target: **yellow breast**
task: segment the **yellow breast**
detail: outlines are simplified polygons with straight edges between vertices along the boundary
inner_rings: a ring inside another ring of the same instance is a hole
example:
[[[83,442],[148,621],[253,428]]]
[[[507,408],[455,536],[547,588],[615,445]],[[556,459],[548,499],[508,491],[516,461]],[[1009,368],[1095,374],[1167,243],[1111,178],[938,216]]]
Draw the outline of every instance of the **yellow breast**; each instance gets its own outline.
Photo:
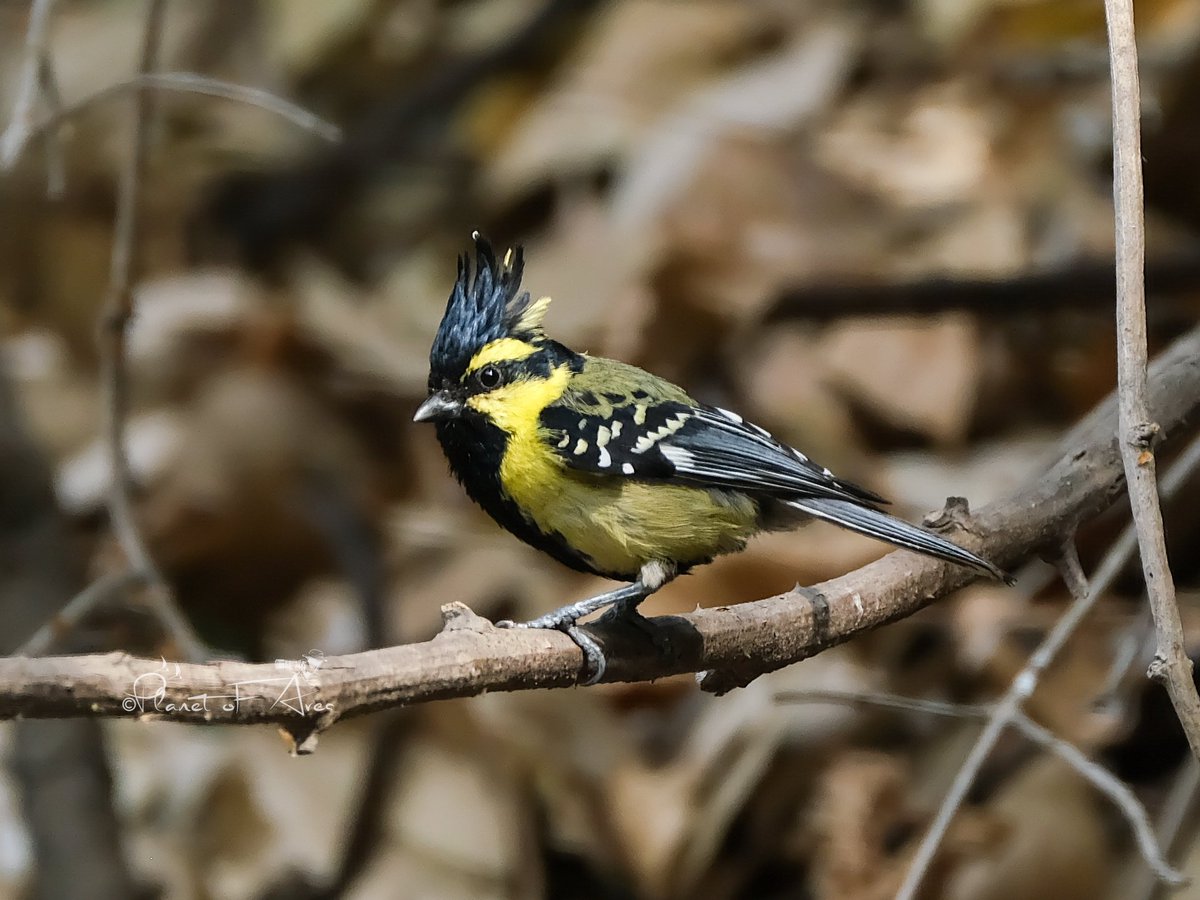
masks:
[[[701,562],[719,554],[741,549],[757,528],[757,510],[753,501],[741,494],[675,485],[654,484],[622,477],[573,471],[555,454],[538,424],[541,410],[560,396],[570,374],[565,366],[547,378],[515,383],[470,401],[510,435],[501,468],[502,482],[510,497],[543,533],[560,533],[573,548],[587,555],[598,570],[633,579],[645,563],[658,560],[687,564]]]

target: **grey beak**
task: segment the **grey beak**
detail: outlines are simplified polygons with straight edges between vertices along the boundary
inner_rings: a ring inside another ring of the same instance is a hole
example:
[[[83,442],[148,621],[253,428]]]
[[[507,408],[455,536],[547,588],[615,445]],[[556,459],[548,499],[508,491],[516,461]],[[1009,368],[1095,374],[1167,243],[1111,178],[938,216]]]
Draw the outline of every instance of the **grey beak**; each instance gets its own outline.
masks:
[[[445,391],[441,391],[430,396],[417,410],[413,418],[414,422],[432,421],[448,419],[458,416],[462,410],[463,405],[461,401],[452,397]]]

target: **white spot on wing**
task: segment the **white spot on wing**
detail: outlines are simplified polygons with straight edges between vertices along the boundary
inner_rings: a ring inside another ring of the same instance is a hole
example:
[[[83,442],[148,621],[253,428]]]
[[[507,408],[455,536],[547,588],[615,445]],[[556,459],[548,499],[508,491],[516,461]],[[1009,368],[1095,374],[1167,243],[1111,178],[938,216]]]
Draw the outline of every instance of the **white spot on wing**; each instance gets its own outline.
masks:
[[[581,438],[580,438],[576,444],[573,451],[574,455],[581,455],[587,451],[589,445],[587,441]]]
[[[606,446],[612,436],[611,430],[607,427],[602,426],[597,429],[597,446],[603,448]]]
[[[634,474],[634,466],[630,463],[627,462],[622,465],[622,470],[623,474],[630,475]]]
[[[614,438],[618,438],[620,434],[622,427],[623,423],[619,420],[615,420],[612,425],[611,430],[611,436]]]
[[[634,411],[633,420],[636,425],[644,425],[648,408],[647,404],[637,404]]]
[[[611,457],[609,451],[603,446],[599,446],[599,455],[598,466],[601,468],[608,468],[611,463]]]
[[[569,444],[571,439],[568,433],[564,433],[562,439],[557,443],[557,447],[561,449],[566,448]]]
[[[672,446],[667,446],[662,449],[663,456],[669,460],[676,468],[690,469],[695,458],[691,452],[683,448]]]
[[[632,453],[643,453],[658,442],[681,429],[690,417],[688,413],[678,413],[653,432],[642,435],[633,446]]]

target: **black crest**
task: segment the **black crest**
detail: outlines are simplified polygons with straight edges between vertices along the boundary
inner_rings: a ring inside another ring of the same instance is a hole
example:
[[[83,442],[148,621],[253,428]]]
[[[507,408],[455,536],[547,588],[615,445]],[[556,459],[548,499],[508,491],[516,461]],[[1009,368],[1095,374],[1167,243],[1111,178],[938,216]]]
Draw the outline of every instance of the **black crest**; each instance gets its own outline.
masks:
[[[538,341],[542,337],[541,322],[549,298],[531,302],[529,293],[520,291],[524,261],[520,245],[509,251],[502,261],[498,261],[489,242],[476,232],[472,235],[476,246],[476,259],[474,271],[467,255],[459,256],[457,279],[448,300],[445,313],[431,350],[431,382],[457,381],[476,352],[490,342],[506,336]]]

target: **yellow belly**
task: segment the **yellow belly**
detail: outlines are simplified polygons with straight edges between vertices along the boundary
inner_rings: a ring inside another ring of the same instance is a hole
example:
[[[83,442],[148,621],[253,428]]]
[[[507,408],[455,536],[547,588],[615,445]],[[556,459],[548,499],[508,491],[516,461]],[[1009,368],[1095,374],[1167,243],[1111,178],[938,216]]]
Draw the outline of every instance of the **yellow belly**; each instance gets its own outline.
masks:
[[[560,533],[572,546],[588,556],[600,571],[632,577],[648,562],[698,563],[720,554],[740,550],[757,528],[757,508],[745,495],[689,487],[646,483],[616,476],[595,475],[573,471],[541,445],[536,434],[512,435],[502,465],[502,479],[511,497],[544,533]]]

